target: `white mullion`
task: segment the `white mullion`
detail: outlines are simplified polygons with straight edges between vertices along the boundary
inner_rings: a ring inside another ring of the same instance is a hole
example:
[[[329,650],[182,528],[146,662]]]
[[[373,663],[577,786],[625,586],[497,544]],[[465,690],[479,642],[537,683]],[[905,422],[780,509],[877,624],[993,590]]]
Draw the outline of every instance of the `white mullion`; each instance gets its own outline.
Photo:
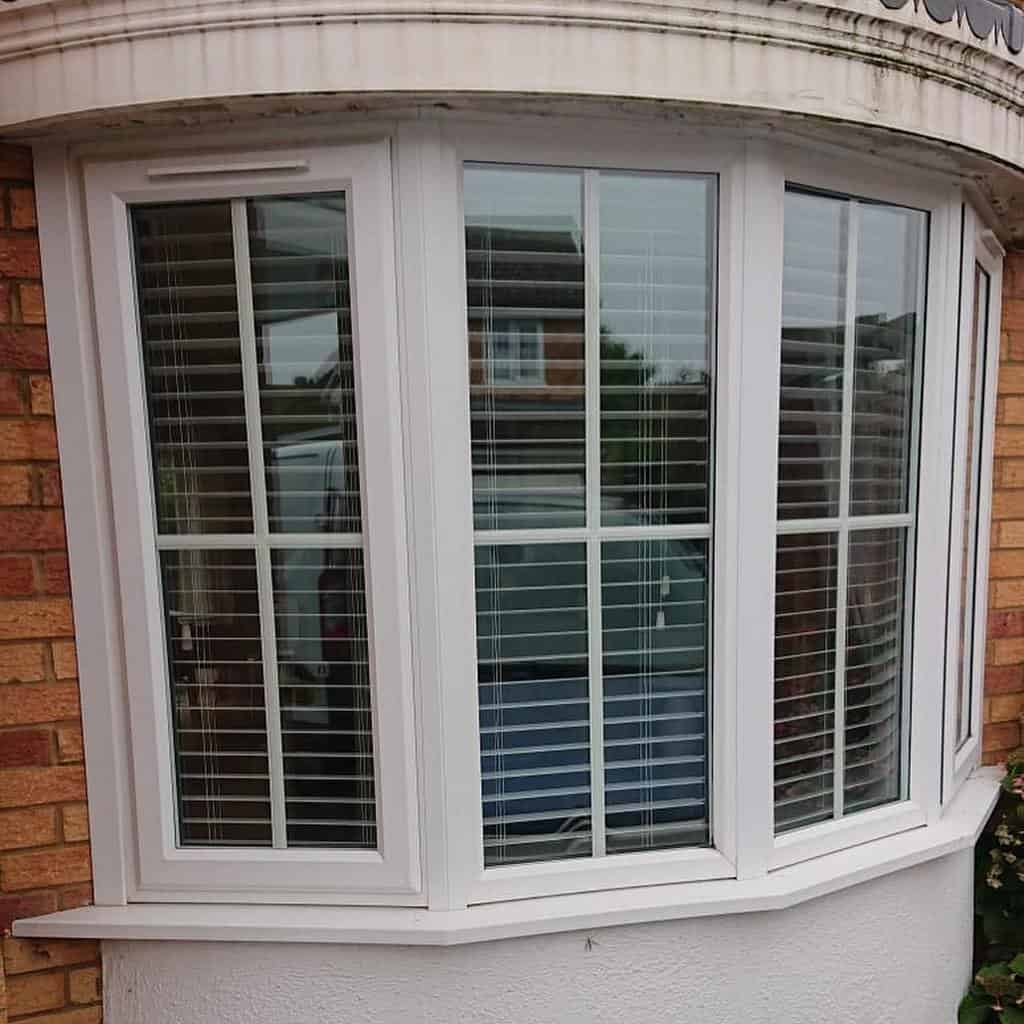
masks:
[[[708,539],[713,531],[709,523],[676,525],[670,524],[649,527],[619,526],[584,528],[521,528],[474,531],[474,543],[483,544],[572,543],[583,543],[593,536],[598,536],[604,540],[687,539]]]
[[[606,853],[604,770],[604,734],[601,585],[600,404],[600,240],[598,189],[598,171],[584,171],[584,210],[585,320],[586,525],[588,629],[591,818],[592,856],[603,857]]]
[[[236,534],[161,535],[156,542],[159,550],[221,549],[250,548],[256,543],[275,549],[291,549],[312,547],[338,549],[360,549],[363,544],[363,535],[359,533],[317,534],[301,533],[269,535],[249,532]]]
[[[852,442],[856,332],[856,282],[860,204],[856,201],[849,201],[848,241],[846,271],[845,314],[840,472],[836,601],[836,648],[834,694],[833,777],[833,815],[837,820],[843,816],[843,792],[845,765],[845,694],[847,587],[849,564],[849,512]]]
[[[247,218],[247,204],[243,198],[231,201],[233,241],[240,334],[240,346],[249,458],[251,497],[256,538],[255,552],[257,571],[267,738],[271,804],[272,842],[274,848],[286,848],[286,813],[276,640],[276,627],[273,604],[273,582],[270,550],[266,542],[269,535],[269,518],[266,488],[254,315]]]
[[[780,520],[777,531],[780,535],[814,532],[836,531],[844,525],[852,532],[871,529],[904,528],[913,525],[914,517],[912,513],[893,513],[862,516],[851,519],[839,517],[831,517],[789,520]]]

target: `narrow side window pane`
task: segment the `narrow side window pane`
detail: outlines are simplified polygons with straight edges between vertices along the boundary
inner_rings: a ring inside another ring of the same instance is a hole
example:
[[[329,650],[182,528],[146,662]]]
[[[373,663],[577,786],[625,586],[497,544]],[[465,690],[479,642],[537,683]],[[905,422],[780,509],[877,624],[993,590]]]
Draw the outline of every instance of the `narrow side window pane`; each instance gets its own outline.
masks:
[[[251,200],[248,204],[249,244],[269,524],[271,532],[360,532],[361,520],[346,196],[341,193]]]
[[[849,513],[853,516],[906,512],[909,508],[912,399],[916,342],[923,322],[923,271],[926,213],[872,204],[860,204],[856,292],[856,341],[854,355],[853,429]]]
[[[974,679],[975,626],[978,513],[980,490],[982,426],[984,413],[985,371],[985,357],[991,293],[991,281],[987,271],[975,264],[974,304],[968,364],[967,396],[965,410],[967,436],[965,448],[964,479],[964,498],[961,516],[962,530],[962,558],[961,565],[958,642],[956,730],[956,745],[958,749],[970,737]]]
[[[809,519],[836,516],[839,511],[843,394],[843,379],[849,237],[849,205],[829,197],[791,191],[785,197],[784,256],[778,482],[778,515],[780,519]]]
[[[471,402],[471,435],[475,522],[478,529],[583,526],[585,519],[584,264],[582,220],[582,175],[570,172],[467,166],[464,179],[465,231]]]
[[[906,531],[902,529],[857,530],[850,533],[847,602],[845,690],[845,746],[844,809],[847,814],[899,799],[901,792],[901,755]]]
[[[781,832],[831,818],[834,804],[835,697],[837,577],[838,552],[835,533],[782,535],[778,538],[776,577],[775,701],[775,831]]]
[[[578,543],[479,545],[476,551],[478,673],[485,866],[591,855],[587,578],[586,547]]]
[[[360,549],[328,548],[324,549],[288,548],[272,552],[287,836],[288,846],[377,847],[373,729],[363,557]]]
[[[708,839],[707,728],[708,674],[708,544],[706,540],[646,539],[603,543],[601,561],[605,794],[607,851],[613,853],[706,843]]]
[[[161,568],[178,795],[179,844],[183,846],[269,846],[272,840],[269,777],[259,603],[255,557],[251,550],[186,550],[161,552]]]
[[[227,201],[132,207],[138,317],[144,362],[158,531],[163,534],[252,532],[253,524],[240,349],[240,335],[230,205]]]
[[[641,525],[708,522],[710,471],[711,362],[714,283],[715,181],[697,176],[602,174],[600,178],[600,323],[601,519],[603,525]]]

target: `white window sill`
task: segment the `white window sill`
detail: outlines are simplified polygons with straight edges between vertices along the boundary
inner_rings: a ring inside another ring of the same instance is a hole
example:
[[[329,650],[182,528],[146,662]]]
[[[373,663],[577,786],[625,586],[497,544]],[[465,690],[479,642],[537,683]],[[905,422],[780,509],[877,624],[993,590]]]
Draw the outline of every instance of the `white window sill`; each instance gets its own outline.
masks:
[[[998,797],[1000,770],[980,769],[967,780],[937,823],[783,868],[755,880],[724,880],[641,887],[603,892],[516,900],[453,911],[432,911],[414,908],[177,904],[131,904],[124,906],[92,906],[16,921],[13,933],[18,937],[260,942],[359,943],[443,946],[598,927],[757,911],[779,910],[974,846]]]

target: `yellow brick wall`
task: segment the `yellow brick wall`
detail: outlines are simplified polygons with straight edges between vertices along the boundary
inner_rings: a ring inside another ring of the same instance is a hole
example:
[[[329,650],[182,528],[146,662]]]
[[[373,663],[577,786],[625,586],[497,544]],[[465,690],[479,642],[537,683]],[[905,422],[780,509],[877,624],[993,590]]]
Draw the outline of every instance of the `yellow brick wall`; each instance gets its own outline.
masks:
[[[17,940],[9,935],[12,920],[90,903],[92,896],[81,725],[62,504],[43,306],[30,152],[24,148],[0,145],[0,936],[0,1024],[99,1024],[101,973],[97,943]]]

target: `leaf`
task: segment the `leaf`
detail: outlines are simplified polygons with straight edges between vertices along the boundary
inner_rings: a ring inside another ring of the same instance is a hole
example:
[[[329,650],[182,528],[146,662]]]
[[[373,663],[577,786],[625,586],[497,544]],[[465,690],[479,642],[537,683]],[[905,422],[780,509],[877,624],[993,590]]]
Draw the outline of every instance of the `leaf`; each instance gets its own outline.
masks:
[[[992,1019],[992,1009],[989,1001],[973,993],[968,993],[962,1000],[958,1009],[957,1024],[988,1024]]]
[[[1010,961],[1009,965],[1010,971],[1016,975],[1024,975],[1024,953],[1020,953]]]
[[[1004,962],[984,964],[977,972],[976,977],[980,982],[983,979],[1009,977],[1011,972],[1009,963]]]
[[[1024,1009],[1012,1006],[1004,1008],[1000,1015],[1001,1024],[1024,1024]]]

